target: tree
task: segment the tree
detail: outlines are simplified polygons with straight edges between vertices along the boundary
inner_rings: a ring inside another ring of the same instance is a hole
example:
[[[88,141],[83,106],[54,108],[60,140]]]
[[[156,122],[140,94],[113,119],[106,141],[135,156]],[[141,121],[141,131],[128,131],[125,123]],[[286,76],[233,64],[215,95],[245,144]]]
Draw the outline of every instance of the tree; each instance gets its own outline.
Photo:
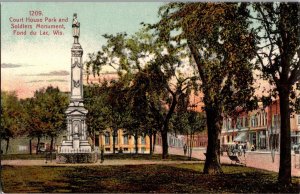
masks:
[[[44,136],[50,137],[51,141],[50,147],[50,151],[52,154],[54,140],[66,127],[66,116],[64,112],[68,105],[68,96],[60,91],[57,87],[48,86],[47,88],[43,88],[39,90],[35,91],[34,97],[28,100],[26,104],[26,111],[30,115],[27,118],[28,135],[31,137],[35,137],[38,139],[36,152],[38,155],[39,148],[40,138]]]
[[[1,134],[0,140],[4,139],[5,141],[6,139],[6,147],[5,151],[7,155],[10,139],[15,137],[23,133],[25,129],[24,126],[24,119],[23,117],[25,113],[23,108],[15,92],[7,92],[1,91],[1,129],[0,136]],[[0,141],[1,147],[3,146],[2,145]],[[1,149],[2,152],[2,148]]]
[[[119,33],[116,35],[104,35],[108,41],[107,45],[103,46],[102,50],[95,54],[90,54],[90,59],[86,64],[88,69],[92,66],[92,72],[99,75],[101,68],[105,65],[109,65],[117,70],[119,77],[119,82],[122,82],[128,86],[133,83],[137,83],[137,86],[143,88],[144,91],[134,89],[139,92],[136,98],[145,98],[150,106],[150,111],[154,111],[152,115],[155,115],[155,120],[159,123],[158,126],[162,136],[163,148],[163,158],[168,157],[168,148],[167,135],[169,131],[169,123],[176,106],[178,97],[187,91],[187,87],[194,81],[193,77],[184,77],[180,69],[183,62],[184,54],[180,52],[180,48],[173,45],[169,42],[161,42],[156,35],[150,33],[149,29],[145,28],[129,38],[125,33]],[[135,82],[135,78],[140,79]],[[137,97],[139,95],[143,96]]]
[[[87,108],[88,112],[86,119],[87,125],[87,129],[91,137],[92,136],[94,140],[95,141],[94,136],[93,134],[97,131],[101,133],[103,133],[106,129],[110,127],[111,110],[107,103],[108,89],[108,83],[109,82],[105,81],[103,83],[99,84],[92,84],[85,86],[84,87],[84,91],[85,107]]]
[[[256,34],[258,51],[256,53],[258,66],[263,73],[263,77],[269,79],[271,85],[276,87],[274,89],[279,96],[280,102],[280,115],[281,119],[280,134],[280,163],[278,179],[279,183],[286,185],[291,184],[291,153],[290,149],[291,145],[290,122],[290,110],[291,100],[295,100],[296,96],[293,87],[297,81],[299,84],[300,76],[300,62],[299,58],[300,54],[300,42],[299,38],[300,28],[300,17],[299,13],[300,7],[299,3],[285,3],[256,3],[252,6],[254,13],[248,17],[255,21],[256,25],[253,25],[252,29]]]
[[[111,84],[108,89],[108,94],[106,102],[111,112],[109,121],[111,121],[111,125],[113,137],[113,153],[115,153],[115,147],[116,139],[114,138],[118,137],[117,131],[120,129],[124,126],[129,113],[128,108],[128,104],[126,96],[128,90],[122,81],[115,81],[115,80],[111,82]]]
[[[252,98],[254,90],[251,86],[253,82],[252,70],[254,66],[249,62],[254,56],[254,38],[248,30],[250,22],[246,20],[249,13],[246,8],[246,4],[242,3],[171,3],[161,7],[160,11],[161,21],[151,27],[156,28],[161,38],[167,41],[173,41],[185,47],[189,50],[191,57],[196,64],[201,82],[201,88],[204,95],[204,109],[206,113],[208,134],[208,144],[204,169],[204,173],[213,174],[223,173],[219,161],[218,151],[220,147],[219,142],[219,137],[221,130],[223,115],[227,115],[234,114],[237,107],[239,107],[243,110],[250,108],[248,103]]]

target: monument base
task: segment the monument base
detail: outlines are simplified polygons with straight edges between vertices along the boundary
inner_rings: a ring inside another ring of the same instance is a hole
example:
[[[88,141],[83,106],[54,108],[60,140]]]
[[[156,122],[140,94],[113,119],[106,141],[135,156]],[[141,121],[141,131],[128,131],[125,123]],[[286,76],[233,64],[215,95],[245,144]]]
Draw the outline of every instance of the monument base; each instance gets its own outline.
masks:
[[[63,141],[61,146],[59,150],[59,153],[91,153],[92,151],[91,147],[87,140],[76,140],[78,141],[66,140],[68,141]]]
[[[56,162],[60,164],[71,163],[93,163],[97,162],[98,158],[97,157],[97,153],[93,152],[89,153],[57,153],[56,156]]]

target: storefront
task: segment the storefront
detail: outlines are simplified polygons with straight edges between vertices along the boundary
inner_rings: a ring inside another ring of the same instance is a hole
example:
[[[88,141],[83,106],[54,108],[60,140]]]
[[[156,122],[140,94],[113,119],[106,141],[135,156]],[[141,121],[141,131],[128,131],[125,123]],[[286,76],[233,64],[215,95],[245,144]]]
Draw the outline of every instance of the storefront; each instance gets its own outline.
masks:
[[[256,133],[256,131],[252,131],[250,132],[249,133],[249,145],[251,149],[252,147],[253,146],[254,146],[256,150],[257,146]]]
[[[267,136],[266,131],[267,130],[262,130],[257,132],[258,138],[257,150],[258,149],[267,149],[266,134]]]

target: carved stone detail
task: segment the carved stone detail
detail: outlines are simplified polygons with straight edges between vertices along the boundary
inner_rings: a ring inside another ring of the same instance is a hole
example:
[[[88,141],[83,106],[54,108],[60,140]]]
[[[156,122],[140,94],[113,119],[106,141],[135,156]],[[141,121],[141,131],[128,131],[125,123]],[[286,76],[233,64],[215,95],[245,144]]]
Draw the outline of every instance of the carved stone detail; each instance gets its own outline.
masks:
[[[82,57],[83,51],[77,50],[72,50],[72,57]]]
[[[82,64],[77,61],[76,61],[70,66],[73,68],[77,66],[77,67],[82,68]]]
[[[75,81],[77,80],[73,80],[73,83],[74,87],[78,88],[79,86],[80,88],[80,80]]]

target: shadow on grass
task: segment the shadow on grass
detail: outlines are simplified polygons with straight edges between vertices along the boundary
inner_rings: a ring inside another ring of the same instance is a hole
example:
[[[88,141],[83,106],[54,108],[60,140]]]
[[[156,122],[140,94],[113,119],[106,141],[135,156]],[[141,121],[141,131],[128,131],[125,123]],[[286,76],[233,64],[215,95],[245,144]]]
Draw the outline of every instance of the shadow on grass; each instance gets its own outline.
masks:
[[[198,193],[209,192],[213,193],[220,192],[238,193],[242,192],[253,193],[278,192],[291,193],[299,193],[299,179],[293,179],[293,185],[288,188],[280,188],[276,183],[277,174],[270,172],[239,166],[223,166],[225,174],[221,175],[206,175],[202,173],[203,164],[176,164],[172,165],[150,165],[116,166],[91,166],[61,167],[45,166],[27,167],[5,166],[3,172],[4,192],[57,192],[88,193],[92,192],[119,193],[136,193],[147,192],[170,193]]]

